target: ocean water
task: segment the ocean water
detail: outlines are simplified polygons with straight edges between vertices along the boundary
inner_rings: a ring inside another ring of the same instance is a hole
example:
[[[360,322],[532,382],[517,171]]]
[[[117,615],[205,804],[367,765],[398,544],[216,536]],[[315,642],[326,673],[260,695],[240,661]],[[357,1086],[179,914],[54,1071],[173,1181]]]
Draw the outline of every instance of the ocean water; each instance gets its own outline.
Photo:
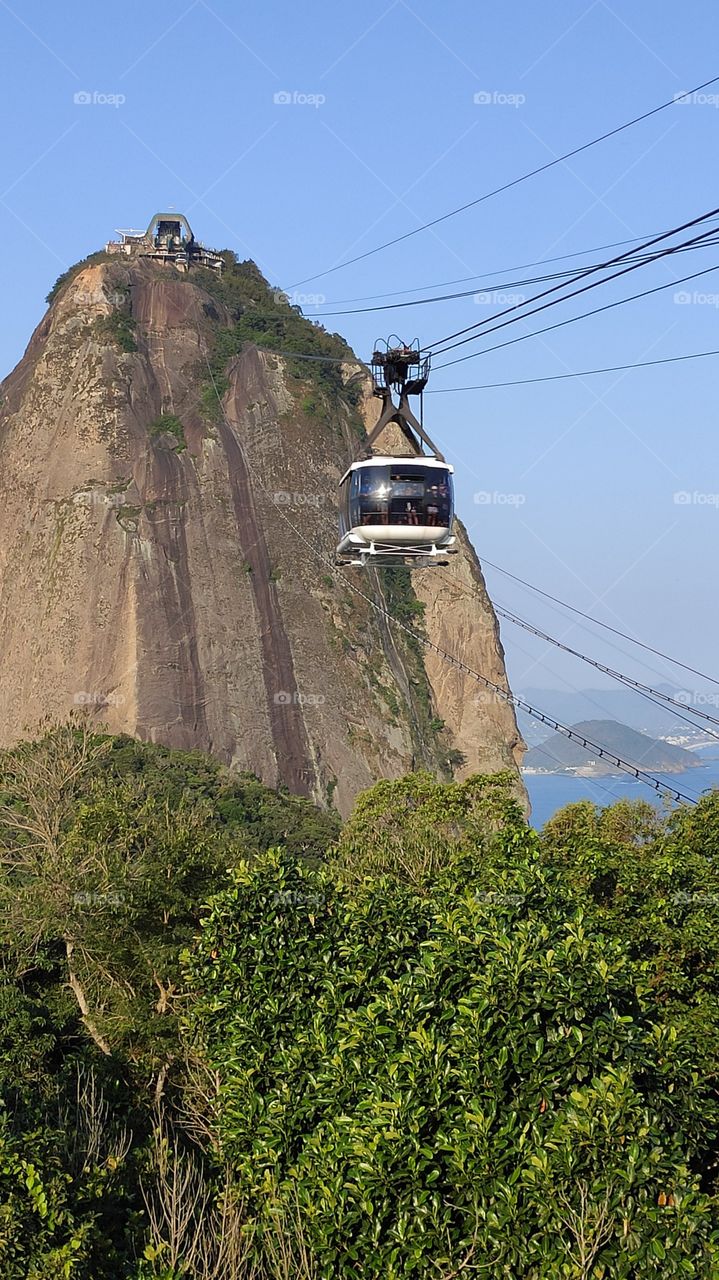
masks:
[[[524,780],[532,806],[531,824],[539,830],[549,818],[565,805],[588,799],[601,807],[625,798],[649,800],[661,810],[664,804],[663,799],[650,787],[624,773],[596,779],[558,775],[525,775]],[[677,774],[654,774],[657,779],[695,799],[708,790],[719,788],[719,743],[711,746],[697,750],[695,755],[703,761],[702,766]]]

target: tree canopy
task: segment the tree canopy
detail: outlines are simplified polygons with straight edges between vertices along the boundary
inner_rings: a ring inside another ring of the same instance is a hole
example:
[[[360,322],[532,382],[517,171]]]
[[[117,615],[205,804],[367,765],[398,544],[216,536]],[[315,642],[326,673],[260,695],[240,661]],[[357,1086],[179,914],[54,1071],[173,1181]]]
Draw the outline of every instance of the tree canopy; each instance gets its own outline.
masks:
[[[362,796],[342,831],[335,816],[201,757],[93,733],[76,725],[55,726],[0,758],[0,1273],[11,1280],[345,1280],[487,1276],[526,1280],[646,1280],[719,1275],[717,961],[719,794],[663,816],[646,804],[570,805],[538,833],[527,826],[503,774],[443,785],[426,773],[376,785]]]

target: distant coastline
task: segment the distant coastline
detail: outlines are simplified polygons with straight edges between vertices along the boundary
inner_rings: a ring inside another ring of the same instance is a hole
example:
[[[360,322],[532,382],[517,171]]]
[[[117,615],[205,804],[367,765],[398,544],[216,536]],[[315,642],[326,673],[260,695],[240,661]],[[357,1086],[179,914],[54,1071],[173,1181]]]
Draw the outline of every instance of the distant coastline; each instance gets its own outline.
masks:
[[[626,771],[617,767],[605,766],[597,765],[556,767],[557,768],[521,767],[521,774],[528,777],[537,776],[602,778],[626,776]],[[696,761],[694,765],[662,766],[662,774],[679,775],[689,771],[694,767],[701,767],[701,761]],[[636,765],[638,769],[652,770],[653,766],[645,763]]]
[[[607,806],[624,799],[648,801],[661,810],[666,802],[650,787],[626,773],[615,773],[599,778],[567,773],[524,774],[531,805],[531,824],[539,829],[559,810],[570,804],[588,801],[600,806]],[[719,743],[715,742],[696,751],[700,767],[692,771],[682,789],[698,797],[710,790],[719,789]],[[660,771],[654,774],[661,781],[676,785],[676,776]]]
[[[527,754],[522,771],[524,777],[553,776],[597,778],[617,776],[624,772],[615,762],[618,758],[637,770],[675,775],[701,767],[701,759],[685,747],[637,730],[616,720],[597,719],[580,721],[570,727],[572,736],[556,732],[545,741],[532,747]]]

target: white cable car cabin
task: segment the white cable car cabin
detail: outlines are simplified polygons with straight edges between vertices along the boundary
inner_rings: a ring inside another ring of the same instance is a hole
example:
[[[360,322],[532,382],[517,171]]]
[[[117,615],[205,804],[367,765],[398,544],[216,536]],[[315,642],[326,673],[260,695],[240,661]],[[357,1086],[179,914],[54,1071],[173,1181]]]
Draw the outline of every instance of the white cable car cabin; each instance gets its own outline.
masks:
[[[352,463],[340,482],[340,536],[336,556],[339,563],[358,565],[372,564],[379,565],[409,564],[416,566],[447,563],[443,555],[454,551],[455,538],[452,531],[454,517],[453,466],[432,456],[421,455],[412,457],[377,456]]]

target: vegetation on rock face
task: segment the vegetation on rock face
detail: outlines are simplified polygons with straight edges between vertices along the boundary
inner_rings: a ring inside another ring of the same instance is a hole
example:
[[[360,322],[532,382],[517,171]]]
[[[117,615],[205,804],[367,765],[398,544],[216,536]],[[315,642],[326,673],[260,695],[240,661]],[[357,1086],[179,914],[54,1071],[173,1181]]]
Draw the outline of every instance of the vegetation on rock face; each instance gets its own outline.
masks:
[[[406,656],[406,666],[410,679],[410,695],[409,704],[410,722],[417,766],[436,769],[449,779],[453,769],[465,762],[462,753],[437,740],[437,736],[445,724],[436,717],[431,687],[425,666],[423,645],[425,604],[416,598],[410,570],[404,567],[383,569],[381,577],[382,606],[409,630],[393,630],[393,643],[400,648]]]
[[[364,793],[341,833],[334,817],[193,753],[175,752],[66,725],[0,756],[0,1273],[9,1280],[353,1280],[483,1274],[520,1280],[658,1280],[715,1275],[719,1266],[718,1168],[719,946],[714,925],[719,897],[719,794],[663,819],[648,806],[623,803],[601,813],[588,802],[563,810],[540,836],[526,827],[506,774],[444,785],[421,773]]]
[[[287,359],[287,369],[292,376],[310,388],[310,393],[301,396],[303,412],[327,420],[333,400],[340,396],[346,407],[351,425],[358,425],[359,388],[357,383],[345,384],[341,370],[342,361],[357,363],[356,358],[344,339],[305,318],[281,291],[272,289],[253,261],[239,262],[231,251],[223,251],[225,266],[221,277],[206,269],[194,277],[201,280],[202,287],[227,308],[231,318],[230,327],[212,327],[210,360],[214,382],[220,395],[227,390],[226,363],[252,342],[263,349],[330,357],[330,362]],[[203,401],[206,414],[214,419],[217,415],[215,387],[210,383]]]
[[[96,335],[101,338],[113,343],[123,352],[130,353],[137,351],[137,344],[134,336],[136,324],[129,312],[123,309],[115,309],[110,313],[95,320],[93,328]]]
[[[46,301],[50,305],[56,300],[63,288],[83,270],[87,267],[109,260],[109,255],[104,251],[98,251],[86,257],[70,267],[58,277],[47,296]]]
[[[358,407],[361,391],[360,380],[344,383],[342,361],[357,365],[356,357],[342,336],[330,334],[301,314],[284,293],[271,287],[253,261],[238,262],[232,251],[223,251],[225,267],[220,277],[208,269],[194,273],[194,279],[231,314],[231,326],[219,326],[219,313],[211,303],[204,307],[208,325],[210,377],[199,393],[203,416],[214,423],[222,417],[221,398],[228,390],[227,364],[251,342],[266,350],[330,357],[330,362],[283,358],[289,375],[299,383],[296,403],[303,414],[340,430],[343,415],[353,433],[364,437],[364,427]],[[392,644],[400,652],[409,677],[407,705],[414,761],[440,771],[448,778],[465,758],[446,741],[439,742],[429,725],[435,714],[420,641],[406,633],[394,633]],[[424,605],[416,599],[408,569],[384,570],[382,586],[390,612],[414,630],[423,622]],[[379,582],[374,593],[381,600]]]
[[[164,414],[150,424],[148,431],[151,440],[158,440],[164,435],[169,435],[175,438],[176,443],[174,447],[176,452],[183,452],[187,446],[182,422],[175,414]]]

